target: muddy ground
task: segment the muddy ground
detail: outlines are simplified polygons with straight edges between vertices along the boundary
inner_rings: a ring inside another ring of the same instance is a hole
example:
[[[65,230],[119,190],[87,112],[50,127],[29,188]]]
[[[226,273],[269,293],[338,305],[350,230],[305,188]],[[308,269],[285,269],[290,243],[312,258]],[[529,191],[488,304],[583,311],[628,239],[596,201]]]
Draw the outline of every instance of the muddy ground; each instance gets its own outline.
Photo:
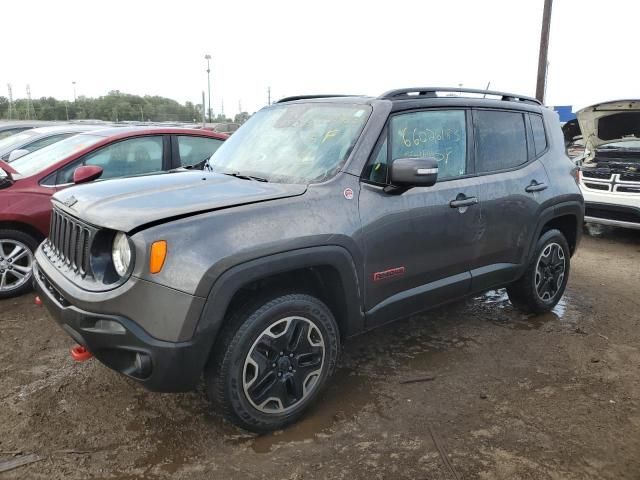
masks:
[[[67,354],[72,341],[51,320],[45,310],[33,305],[33,295],[0,302],[0,462],[30,452],[44,457],[41,461],[0,474],[1,478],[68,479],[106,478],[273,479],[343,478],[348,479],[640,479],[640,232],[598,228],[585,237],[575,259],[567,293],[552,314],[529,318],[515,311],[500,290],[382,328],[346,343],[340,369],[330,389],[303,421],[284,432],[258,437],[236,429],[212,414],[202,391],[179,395],[150,393],[92,360],[76,365]]]

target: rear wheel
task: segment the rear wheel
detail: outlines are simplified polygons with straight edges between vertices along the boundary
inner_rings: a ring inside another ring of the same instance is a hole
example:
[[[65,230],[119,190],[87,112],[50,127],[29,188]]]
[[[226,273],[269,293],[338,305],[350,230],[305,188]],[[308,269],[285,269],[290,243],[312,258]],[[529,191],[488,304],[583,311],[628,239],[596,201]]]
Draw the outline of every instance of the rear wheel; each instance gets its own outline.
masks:
[[[564,292],[568,280],[570,265],[570,251],[564,235],[558,230],[554,229],[545,232],[540,238],[537,243],[535,252],[523,276],[516,282],[506,289],[510,300],[514,306],[527,313],[543,313],[549,311],[558,303]]]
[[[0,299],[14,297],[27,292],[31,289],[32,268],[35,250],[38,244],[37,240],[31,236],[18,230],[0,229]]]
[[[256,432],[265,432],[281,428],[296,421],[316,398],[334,372],[339,350],[339,333],[334,317],[326,305],[316,298],[305,294],[289,294],[256,302],[241,309],[230,319],[205,373],[208,394],[215,405],[228,420],[243,428]]]

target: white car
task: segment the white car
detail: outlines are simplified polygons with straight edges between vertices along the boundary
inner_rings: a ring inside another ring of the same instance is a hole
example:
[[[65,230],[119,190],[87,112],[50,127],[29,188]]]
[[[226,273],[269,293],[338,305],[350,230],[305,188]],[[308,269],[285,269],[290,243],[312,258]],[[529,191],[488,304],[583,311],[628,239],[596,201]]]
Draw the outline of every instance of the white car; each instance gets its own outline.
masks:
[[[580,185],[585,201],[585,222],[640,229],[640,100],[619,100],[594,105],[580,110],[577,116],[586,147],[580,174]]]

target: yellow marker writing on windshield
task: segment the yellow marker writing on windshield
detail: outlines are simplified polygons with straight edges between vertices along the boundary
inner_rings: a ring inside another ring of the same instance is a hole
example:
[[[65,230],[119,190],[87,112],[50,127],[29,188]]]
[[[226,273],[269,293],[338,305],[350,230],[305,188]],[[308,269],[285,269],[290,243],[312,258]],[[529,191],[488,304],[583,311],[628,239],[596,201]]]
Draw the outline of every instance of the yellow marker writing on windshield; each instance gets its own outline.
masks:
[[[328,131],[325,135],[321,143],[323,143],[329,138],[334,137],[337,135],[338,131],[337,129],[333,129],[333,130]]]

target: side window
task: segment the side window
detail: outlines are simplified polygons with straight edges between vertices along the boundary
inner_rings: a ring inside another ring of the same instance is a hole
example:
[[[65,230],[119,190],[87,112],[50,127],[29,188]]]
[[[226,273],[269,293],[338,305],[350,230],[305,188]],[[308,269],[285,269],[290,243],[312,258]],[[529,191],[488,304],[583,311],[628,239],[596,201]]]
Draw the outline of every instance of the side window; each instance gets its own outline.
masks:
[[[419,157],[436,158],[439,166],[438,179],[446,179],[461,176],[467,174],[467,165],[466,114],[464,110],[431,110],[395,115],[390,121],[391,160],[410,157],[415,158]]]
[[[476,169],[479,173],[496,171],[515,167],[527,163],[527,148],[526,133],[523,113],[513,112],[477,110],[474,114],[476,161]]]
[[[31,152],[35,151],[57,142],[62,140],[74,134],[72,133],[67,133],[65,134],[57,135],[53,135],[48,137],[37,140],[23,147],[25,149]]]
[[[186,167],[197,165],[208,159],[220,146],[224,142],[221,140],[212,138],[193,136],[177,136],[178,148],[180,159],[180,165]]]
[[[163,136],[149,136],[128,139],[111,144],[82,158],[80,162],[75,162],[59,171],[57,182],[59,184],[72,183],[74,170],[82,165],[95,165],[104,168],[100,180],[145,174],[163,170]]]
[[[547,143],[546,138],[544,125],[543,121],[542,116],[534,114],[530,114],[529,116],[531,123],[532,130],[536,157],[540,155],[547,147]]]

